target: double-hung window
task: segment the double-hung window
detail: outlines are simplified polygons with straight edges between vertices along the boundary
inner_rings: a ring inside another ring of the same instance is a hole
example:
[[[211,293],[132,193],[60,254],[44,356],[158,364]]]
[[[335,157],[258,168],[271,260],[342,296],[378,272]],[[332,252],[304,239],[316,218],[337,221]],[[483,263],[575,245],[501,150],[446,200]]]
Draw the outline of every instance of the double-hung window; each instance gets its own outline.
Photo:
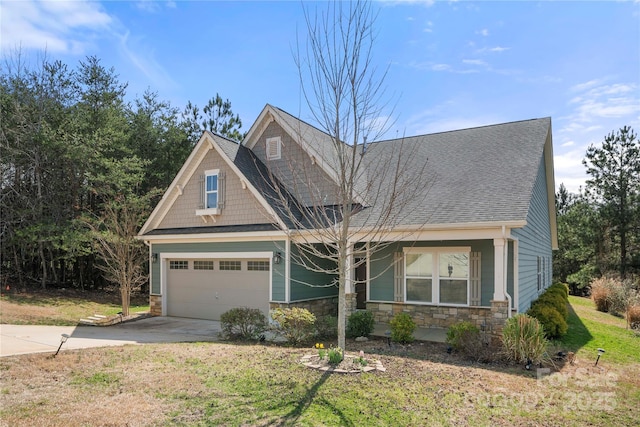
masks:
[[[206,171],[209,172],[205,174],[205,209],[218,209],[218,170],[214,171]]]
[[[405,269],[405,301],[419,303],[457,305],[469,305],[469,288],[470,248],[404,248]]]
[[[207,170],[201,178],[201,205],[200,209],[196,210],[196,215],[209,216],[219,215],[222,208],[222,200],[223,176],[217,168],[213,170]]]

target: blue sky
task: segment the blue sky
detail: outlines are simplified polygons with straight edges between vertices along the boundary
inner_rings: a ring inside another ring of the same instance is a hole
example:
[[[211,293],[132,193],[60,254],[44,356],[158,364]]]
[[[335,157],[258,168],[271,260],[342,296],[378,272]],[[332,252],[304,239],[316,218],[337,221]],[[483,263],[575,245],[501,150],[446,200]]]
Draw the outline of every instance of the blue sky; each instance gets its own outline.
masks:
[[[623,2],[548,1],[387,1],[374,4],[379,11],[374,57],[379,69],[389,68],[384,87],[394,109],[395,122],[388,136],[415,135],[548,116],[552,116],[556,180],[575,192],[586,178],[582,161],[587,145],[601,142],[605,135],[627,124],[640,132],[640,1]],[[49,58],[59,59],[73,66],[88,55],[97,55],[105,66],[114,67],[122,80],[129,83],[128,98],[133,99],[149,88],[181,110],[189,99],[201,108],[216,92],[229,99],[247,130],[267,102],[309,121],[301,96],[294,56],[296,38],[303,42],[306,35],[301,2],[145,1],[64,1],[2,0],[0,7],[0,46],[3,59],[18,47],[33,59],[45,49]],[[325,7],[322,2],[305,3],[310,9]]]

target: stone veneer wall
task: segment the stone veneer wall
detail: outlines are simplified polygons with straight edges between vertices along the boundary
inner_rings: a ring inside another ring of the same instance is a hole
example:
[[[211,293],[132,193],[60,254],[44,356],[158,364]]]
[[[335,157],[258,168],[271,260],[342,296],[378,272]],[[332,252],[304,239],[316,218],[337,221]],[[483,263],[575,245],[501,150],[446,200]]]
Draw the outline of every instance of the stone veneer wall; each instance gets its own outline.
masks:
[[[294,307],[305,308],[319,317],[327,315],[336,316],[337,314],[338,298],[336,297],[327,298],[287,303],[270,302],[270,310],[278,308],[292,308]]]
[[[508,301],[491,301],[491,307],[458,307],[440,306],[420,305],[400,303],[387,303],[367,302],[367,309],[374,314],[375,322],[388,324],[393,316],[401,312],[409,313],[419,328],[446,328],[458,322],[465,321],[473,323],[480,329],[488,332],[496,336],[500,334],[508,316]]]
[[[345,294],[345,308],[346,318],[347,318],[353,313],[357,310],[357,293],[348,293],[350,294]]]
[[[162,296],[158,295],[150,295],[149,299],[150,305],[150,315],[155,316],[161,316],[162,314]]]

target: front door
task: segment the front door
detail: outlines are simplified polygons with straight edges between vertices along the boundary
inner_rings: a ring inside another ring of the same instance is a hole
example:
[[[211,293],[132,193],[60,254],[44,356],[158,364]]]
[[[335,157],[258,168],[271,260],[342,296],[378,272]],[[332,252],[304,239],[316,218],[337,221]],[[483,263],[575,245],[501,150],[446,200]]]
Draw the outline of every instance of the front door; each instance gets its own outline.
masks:
[[[356,309],[366,309],[366,302],[367,298],[366,291],[367,287],[366,283],[367,279],[366,274],[367,274],[366,261],[363,259],[359,259],[355,262],[363,262],[356,267],[355,274],[355,292],[357,293],[356,302]]]

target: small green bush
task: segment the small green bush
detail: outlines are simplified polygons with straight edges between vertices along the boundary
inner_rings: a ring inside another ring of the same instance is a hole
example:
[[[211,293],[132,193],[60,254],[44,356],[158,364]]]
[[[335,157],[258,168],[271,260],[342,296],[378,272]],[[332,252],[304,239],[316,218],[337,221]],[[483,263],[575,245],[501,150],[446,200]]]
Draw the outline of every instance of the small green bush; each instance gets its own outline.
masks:
[[[451,345],[454,349],[459,350],[463,345],[463,341],[468,340],[474,335],[479,335],[479,328],[470,322],[466,321],[462,321],[453,325],[449,327],[447,331],[446,342]]]
[[[337,317],[329,315],[325,315],[317,318],[315,324],[316,337],[325,339],[329,338],[333,338],[337,337],[337,329],[338,321]]]
[[[365,311],[356,311],[350,315],[347,322],[346,333],[347,337],[354,338],[362,336],[367,337],[373,332],[375,323],[373,313],[370,311],[363,310]]]
[[[548,342],[545,336],[544,329],[538,320],[525,314],[519,314],[507,320],[502,333],[502,341],[507,355],[510,359],[519,363],[526,363],[530,361],[537,364],[542,361],[547,350]]]
[[[566,299],[556,291],[543,293],[537,300],[533,302],[532,307],[538,305],[546,306],[550,306],[554,308],[565,320],[568,318],[568,300]]]
[[[550,305],[538,304],[534,304],[527,312],[527,314],[537,319],[542,325],[545,331],[546,338],[555,339],[560,338],[566,334],[568,327],[566,320],[556,309],[556,308]]]
[[[338,364],[343,360],[344,356],[344,351],[339,347],[333,347],[328,350],[327,354],[329,363],[333,365],[337,365]]]
[[[315,315],[308,310],[303,308],[293,307],[295,308],[276,309],[271,313],[271,317],[277,323],[274,327],[274,332],[284,336],[287,341],[292,344],[298,344],[310,338],[314,332],[314,324],[316,320]]]
[[[408,313],[399,313],[393,317],[390,322],[391,330],[391,337],[392,341],[402,343],[410,343],[415,340],[413,333],[416,328],[416,324]]]
[[[254,309],[245,307],[234,308],[222,314],[220,318],[222,331],[225,336],[229,338],[236,338],[249,340],[252,339],[258,339],[263,332],[267,330],[268,324],[266,316],[258,309]]]
[[[560,291],[564,298],[568,300],[569,290],[569,288],[567,284],[556,282],[549,287],[549,290]]]

